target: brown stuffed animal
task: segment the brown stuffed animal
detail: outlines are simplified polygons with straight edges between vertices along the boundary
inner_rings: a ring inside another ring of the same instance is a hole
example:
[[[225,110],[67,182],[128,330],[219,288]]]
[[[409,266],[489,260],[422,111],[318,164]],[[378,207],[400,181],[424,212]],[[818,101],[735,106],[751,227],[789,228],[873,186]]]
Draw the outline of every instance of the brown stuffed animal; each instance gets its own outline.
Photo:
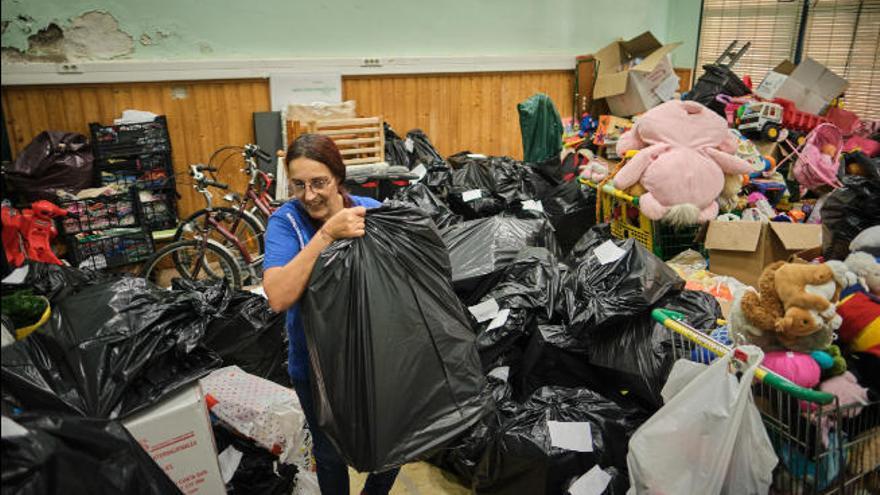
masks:
[[[789,339],[794,339],[812,334],[820,329],[820,323],[818,313],[796,306],[792,306],[785,311],[784,316],[776,320],[775,330]],[[779,339],[784,339],[781,335]]]
[[[742,310],[745,317],[750,323],[763,332],[777,332],[776,322],[783,317],[783,304],[777,292],[775,282],[775,272],[786,263],[779,261],[765,267],[758,281],[758,294],[747,290],[742,297]]]
[[[776,269],[774,276],[774,281],[777,293],[785,311],[794,306],[809,310],[821,312],[828,310],[838,291],[834,281],[834,274],[830,267],[823,264],[806,264],[786,263]],[[828,297],[808,291],[806,286],[823,286],[828,283],[832,283]]]

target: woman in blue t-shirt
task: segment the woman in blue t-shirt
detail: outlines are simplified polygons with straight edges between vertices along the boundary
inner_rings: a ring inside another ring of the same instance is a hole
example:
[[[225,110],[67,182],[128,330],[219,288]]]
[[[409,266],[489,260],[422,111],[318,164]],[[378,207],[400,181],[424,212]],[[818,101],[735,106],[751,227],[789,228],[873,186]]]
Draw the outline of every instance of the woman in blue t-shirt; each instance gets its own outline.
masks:
[[[349,479],[347,467],[329,440],[318,428],[309,381],[309,358],[298,301],[304,292],[319,254],[336,239],[360,237],[365,234],[365,209],[380,206],[376,200],[348,195],[343,185],[346,173],[340,152],[333,141],[324,135],[306,134],[297,138],[288,148],[286,159],[291,191],[295,199],[284,204],[269,218],[266,235],[263,286],[271,307],[276,312],[287,311],[286,326],[289,338],[288,371],[311,430],[319,484],[323,495],[336,495],[349,493]],[[381,473],[374,473],[368,477],[363,492],[367,494],[387,494],[394,482],[399,468]]]

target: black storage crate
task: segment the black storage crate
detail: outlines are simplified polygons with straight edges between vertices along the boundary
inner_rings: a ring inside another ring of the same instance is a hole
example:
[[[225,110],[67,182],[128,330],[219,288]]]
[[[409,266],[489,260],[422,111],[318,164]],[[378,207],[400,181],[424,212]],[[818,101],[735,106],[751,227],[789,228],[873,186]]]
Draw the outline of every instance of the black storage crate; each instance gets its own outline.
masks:
[[[95,156],[99,160],[103,159],[152,154],[170,154],[171,150],[170,140],[165,116],[158,116],[151,122],[111,125],[107,126],[91,122],[90,127]]]
[[[138,191],[139,198],[138,203],[138,213],[145,228],[152,231],[175,228],[177,224],[176,193],[176,189],[163,189],[159,190],[142,190]]]
[[[143,261],[149,258],[154,251],[151,233],[141,228],[132,229],[115,229],[76,234],[68,237],[68,243],[70,250],[70,257],[75,267],[97,270],[116,267]]]
[[[140,189],[172,188],[175,186],[170,153],[153,153],[129,157],[120,157],[101,159],[96,160],[96,169],[99,175],[99,183],[103,185],[115,184],[129,186],[136,186]]]
[[[129,190],[128,192],[112,195],[104,195],[93,198],[85,199],[66,200],[58,203],[60,207],[69,211],[68,215],[58,219],[60,234],[68,235],[95,230],[100,230],[114,228],[139,226],[137,201],[133,191]]]

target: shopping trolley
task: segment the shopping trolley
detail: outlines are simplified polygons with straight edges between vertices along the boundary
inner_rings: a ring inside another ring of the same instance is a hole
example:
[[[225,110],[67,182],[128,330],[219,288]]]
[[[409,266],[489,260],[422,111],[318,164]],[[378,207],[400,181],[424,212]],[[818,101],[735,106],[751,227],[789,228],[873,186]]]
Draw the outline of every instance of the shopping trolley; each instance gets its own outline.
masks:
[[[880,493],[880,401],[842,406],[835,395],[800,387],[767,369],[758,367],[752,392],[779,461],[774,471],[771,494],[863,494]],[[724,355],[735,350],[682,322],[683,314],[665,309],[653,309],[652,317],[670,331],[668,340],[673,360],[684,358],[706,363],[707,357]]]
[[[606,181],[597,183],[584,178],[578,178],[581,184],[597,189],[596,223],[608,223],[613,237],[621,239],[633,238],[663,260],[668,260],[683,251],[690,249],[703,252],[703,245],[695,241],[701,225],[675,227],[663,222],[651,220],[639,210],[639,196],[629,194],[616,188]],[[616,167],[618,171],[627,160],[635,156],[636,151],[629,151]]]

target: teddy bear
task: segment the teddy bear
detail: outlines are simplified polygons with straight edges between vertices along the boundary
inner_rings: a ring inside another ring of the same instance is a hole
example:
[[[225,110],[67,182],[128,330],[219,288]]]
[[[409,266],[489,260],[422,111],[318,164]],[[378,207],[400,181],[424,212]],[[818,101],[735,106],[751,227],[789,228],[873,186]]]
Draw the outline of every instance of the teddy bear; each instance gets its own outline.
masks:
[[[775,288],[783,307],[786,312],[793,307],[797,307],[803,310],[815,311],[825,318],[835,318],[835,307],[833,303],[837,301],[840,289],[837,284],[834,273],[830,267],[824,264],[785,263],[775,270],[773,276]]]
[[[738,176],[750,172],[752,168],[749,163],[735,156],[738,140],[728,131],[726,120],[697,102],[672,100],[653,108],[640,117],[629,131],[623,134],[617,144],[616,151],[622,157],[629,150],[640,150],[638,154],[623,165],[613,178],[613,186],[623,191],[640,182],[646,192],[640,196],[639,207],[648,218],[676,225],[685,225],[711,221],[720,212],[717,200],[725,188],[725,175]],[[729,190],[733,190],[734,181],[730,181]]]

